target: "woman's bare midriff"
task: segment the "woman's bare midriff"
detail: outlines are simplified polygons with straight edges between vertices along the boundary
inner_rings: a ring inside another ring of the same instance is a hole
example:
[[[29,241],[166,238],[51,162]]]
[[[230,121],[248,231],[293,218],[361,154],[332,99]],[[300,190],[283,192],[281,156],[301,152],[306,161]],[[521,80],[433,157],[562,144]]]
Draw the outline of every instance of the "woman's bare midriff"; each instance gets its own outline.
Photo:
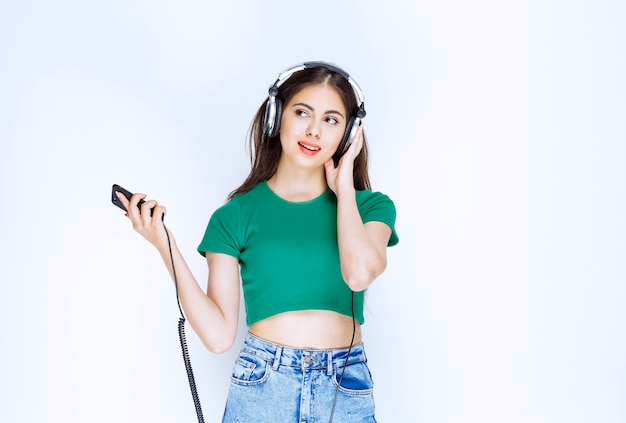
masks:
[[[283,346],[306,349],[337,349],[349,347],[352,338],[353,328],[353,322],[352,317],[330,311],[318,310],[307,310],[281,313],[253,324],[249,329],[250,333],[258,337]],[[361,342],[361,328],[357,320],[354,344]]]

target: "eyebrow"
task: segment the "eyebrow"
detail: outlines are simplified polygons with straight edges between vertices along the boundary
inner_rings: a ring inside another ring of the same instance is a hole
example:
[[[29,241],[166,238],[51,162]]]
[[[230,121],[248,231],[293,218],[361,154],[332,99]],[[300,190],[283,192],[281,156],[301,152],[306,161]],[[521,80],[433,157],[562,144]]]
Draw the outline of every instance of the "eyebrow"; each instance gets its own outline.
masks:
[[[293,107],[299,106],[304,107],[312,111],[314,111],[314,108],[309,105],[305,103],[295,103],[297,104],[293,104],[292,108]],[[345,119],[344,115],[340,112],[336,110],[329,110],[324,113],[325,114],[337,114],[343,118]]]

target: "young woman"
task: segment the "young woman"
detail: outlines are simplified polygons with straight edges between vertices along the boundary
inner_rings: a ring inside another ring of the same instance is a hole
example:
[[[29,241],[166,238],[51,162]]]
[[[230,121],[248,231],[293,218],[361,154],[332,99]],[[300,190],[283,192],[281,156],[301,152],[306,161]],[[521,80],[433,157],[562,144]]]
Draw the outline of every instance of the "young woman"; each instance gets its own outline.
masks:
[[[259,108],[250,130],[252,169],[247,179],[212,216],[198,250],[206,258],[209,270],[206,294],[192,274],[170,234],[180,299],[190,324],[210,352],[221,353],[232,347],[238,326],[240,281],[243,285],[248,333],[234,367],[223,422],[297,422],[301,421],[374,422],[373,385],[361,339],[364,292],[386,267],[386,248],[399,242],[395,230],[395,208],[388,196],[371,191],[367,168],[367,150],[361,124],[365,113],[361,89],[342,69],[328,63],[310,62],[289,69],[281,74],[270,90],[268,100]],[[157,248],[172,274],[167,235],[161,219],[167,210],[154,200],[146,200],[139,211],[137,204],[146,195],[137,193],[129,200],[118,194],[135,229]]]

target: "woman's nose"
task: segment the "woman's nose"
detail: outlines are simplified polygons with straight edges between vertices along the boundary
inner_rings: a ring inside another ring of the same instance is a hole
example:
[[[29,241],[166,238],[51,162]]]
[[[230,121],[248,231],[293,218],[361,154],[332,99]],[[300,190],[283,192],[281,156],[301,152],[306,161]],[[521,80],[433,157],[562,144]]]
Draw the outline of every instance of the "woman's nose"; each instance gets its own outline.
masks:
[[[318,122],[314,119],[312,119],[309,124],[306,135],[310,137],[320,138],[320,129],[319,122]]]

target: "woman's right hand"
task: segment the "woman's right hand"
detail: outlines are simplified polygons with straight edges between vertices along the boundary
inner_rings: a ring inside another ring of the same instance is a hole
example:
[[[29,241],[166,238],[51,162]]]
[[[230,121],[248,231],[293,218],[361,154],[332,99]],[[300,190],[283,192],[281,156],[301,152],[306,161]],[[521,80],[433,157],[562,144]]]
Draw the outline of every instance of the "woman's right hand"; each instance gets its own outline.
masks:
[[[150,200],[146,201],[141,204],[141,210],[137,205],[140,200],[145,200],[146,194],[134,193],[129,201],[121,192],[116,192],[117,197],[127,210],[125,216],[131,220],[134,231],[135,230],[158,249],[167,248],[167,238],[166,229],[163,223],[163,219],[166,212],[166,208],[160,205],[154,200]]]

